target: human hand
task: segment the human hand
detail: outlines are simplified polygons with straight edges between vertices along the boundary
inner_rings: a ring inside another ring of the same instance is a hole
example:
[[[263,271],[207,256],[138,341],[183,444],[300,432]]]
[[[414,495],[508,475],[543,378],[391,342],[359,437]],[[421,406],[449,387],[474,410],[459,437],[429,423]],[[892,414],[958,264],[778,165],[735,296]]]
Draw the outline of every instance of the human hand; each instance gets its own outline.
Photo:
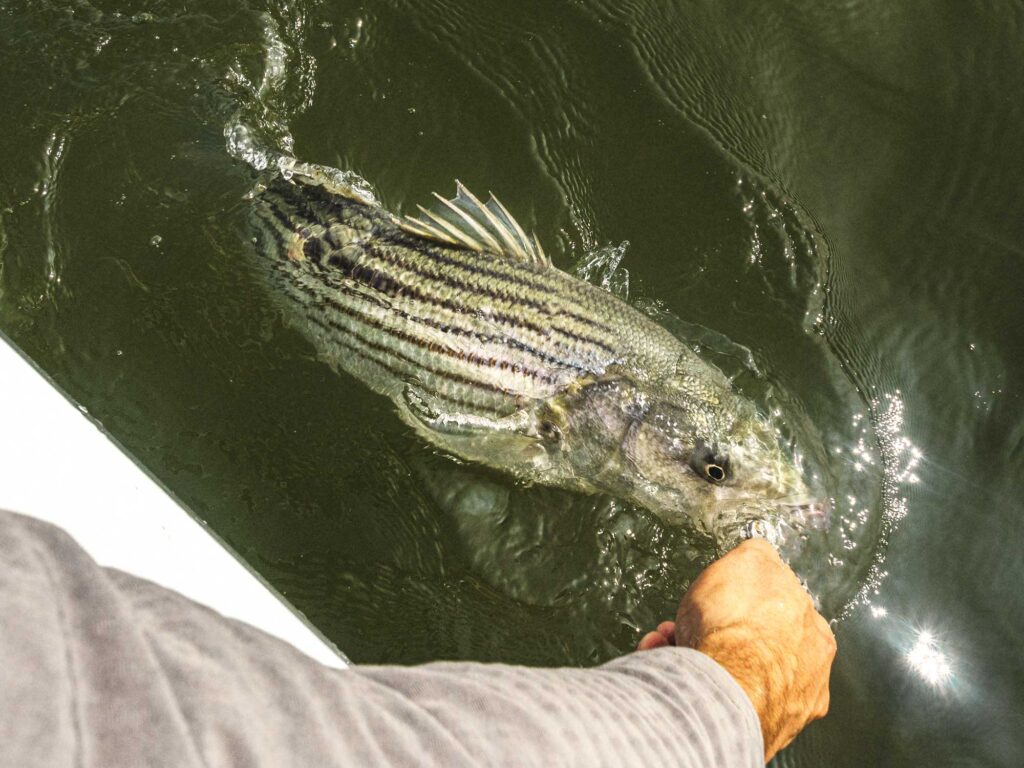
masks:
[[[834,635],[791,569],[784,564],[773,547],[763,540],[748,540],[710,566],[693,582],[681,602],[675,622],[663,622],[639,642],[638,651],[672,644],[690,647],[707,654],[727,670],[746,692],[759,716],[764,740],[766,762],[789,743],[808,723],[827,714],[829,703],[829,674],[836,650]]]

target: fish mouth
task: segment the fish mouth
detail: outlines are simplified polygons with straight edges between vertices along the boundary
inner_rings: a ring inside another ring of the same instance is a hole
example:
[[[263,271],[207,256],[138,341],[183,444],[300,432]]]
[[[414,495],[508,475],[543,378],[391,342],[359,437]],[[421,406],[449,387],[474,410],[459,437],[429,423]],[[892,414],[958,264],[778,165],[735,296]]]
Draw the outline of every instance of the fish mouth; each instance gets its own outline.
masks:
[[[821,530],[827,528],[831,517],[831,503],[806,496],[792,499],[776,500],[767,505],[768,511],[762,510],[760,514],[751,515],[744,520],[739,520],[737,524],[721,526],[719,533],[735,545],[739,541],[754,538],[764,539],[776,547],[782,546],[796,531]]]
[[[778,498],[752,496],[743,498],[719,499],[716,506],[719,514],[725,513],[725,517],[750,521],[763,520],[772,520],[802,527],[823,528],[828,526],[831,518],[831,505],[829,501],[806,494],[799,494],[791,496]]]
[[[795,499],[785,499],[776,503],[785,517],[795,522],[802,522],[807,525],[818,528],[827,527],[831,519],[832,507],[829,501],[810,497],[803,497]]]

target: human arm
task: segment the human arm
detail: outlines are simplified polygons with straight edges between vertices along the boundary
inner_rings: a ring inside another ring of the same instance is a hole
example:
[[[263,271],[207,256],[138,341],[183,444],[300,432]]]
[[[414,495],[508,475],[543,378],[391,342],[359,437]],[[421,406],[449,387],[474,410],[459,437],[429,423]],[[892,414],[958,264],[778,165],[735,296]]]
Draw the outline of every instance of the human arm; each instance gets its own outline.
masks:
[[[66,533],[39,521],[0,511],[0,740],[12,765],[150,766],[511,765],[598,765],[759,766],[763,761],[757,718],[740,686],[708,656],[683,648],[625,656],[594,669],[533,669],[504,665],[442,663],[413,667],[357,667],[342,671],[325,668],[280,641],[149,582],[97,566]]]
[[[789,744],[806,725],[827,713],[829,705],[829,674],[836,650],[835,637],[797,578],[768,543],[754,539],[743,544],[707,568],[693,583],[681,601],[675,622],[664,622],[640,641],[641,651],[670,645],[693,648],[714,659],[733,676],[746,693],[757,712],[763,735],[766,760]]]

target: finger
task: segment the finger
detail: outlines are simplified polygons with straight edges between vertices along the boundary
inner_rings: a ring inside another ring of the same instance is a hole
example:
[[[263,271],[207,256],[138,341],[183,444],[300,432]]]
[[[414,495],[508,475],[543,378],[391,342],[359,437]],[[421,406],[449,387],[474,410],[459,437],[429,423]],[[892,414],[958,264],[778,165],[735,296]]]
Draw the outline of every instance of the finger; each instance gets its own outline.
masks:
[[[736,547],[736,551],[761,551],[774,553],[776,550],[768,541],[762,538],[755,537],[750,539],[745,540]]]
[[[816,702],[813,710],[812,719],[817,719],[825,717],[827,715],[830,705],[830,694],[828,686],[826,685],[820,694]]]
[[[675,645],[675,632],[676,626],[674,621],[667,620],[659,624],[656,631],[663,636],[670,645]]]
[[[754,555],[766,558],[774,562],[782,563],[781,557],[775,547],[765,540],[759,538],[755,538],[744,541],[737,547],[733,551],[739,554]],[[725,556],[728,557],[730,553]]]
[[[682,611],[674,624],[673,645],[684,647],[695,647],[694,640],[694,632],[692,624],[687,617]]]
[[[837,641],[827,621],[814,610],[805,615],[805,637],[804,642],[806,650],[814,655],[816,662],[822,666],[825,675],[827,678],[837,652]]]
[[[651,650],[655,648],[664,647],[668,645],[668,640],[658,631],[647,632],[637,645],[637,650],[642,651]]]
[[[824,617],[819,614],[815,610],[814,615],[815,619],[813,623],[820,634],[834,647],[836,644],[835,636],[831,627]]]
[[[837,641],[834,634],[826,623],[825,625],[825,629],[827,633],[826,638],[827,647],[828,651],[829,665],[833,662],[836,656],[838,648]]]

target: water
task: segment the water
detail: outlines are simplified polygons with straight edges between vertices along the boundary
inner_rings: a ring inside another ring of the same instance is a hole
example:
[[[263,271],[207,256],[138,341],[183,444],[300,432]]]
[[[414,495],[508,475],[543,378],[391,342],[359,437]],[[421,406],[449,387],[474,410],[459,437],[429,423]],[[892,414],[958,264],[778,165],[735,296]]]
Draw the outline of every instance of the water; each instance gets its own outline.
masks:
[[[1019,765],[1024,759],[1024,563],[1022,369],[1024,272],[1024,7],[1014,3],[752,2],[493,2],[207,2],[6,2],[0,14],[0,328],[357,662],[469,658],[544,664],[592,664],[629,649],[641,632],[663,619],[714,548],[614,500],[512,485],[501,476],[434,456],[394,417],[389,403],[328,369],[280,313],[253,257],[246,215],[257,166],[286,153],[360,175],[389,209],[408,212],[461,180],[480,195],[492,189],[528,229],[535,229],[556,263],[630,299],[735,377],[737,387],[779,418],[836,508],[829,529],[804,535],[773,531],[835,625],[841,649],[833,677],[832,713],[777,759],[780,766]]]

